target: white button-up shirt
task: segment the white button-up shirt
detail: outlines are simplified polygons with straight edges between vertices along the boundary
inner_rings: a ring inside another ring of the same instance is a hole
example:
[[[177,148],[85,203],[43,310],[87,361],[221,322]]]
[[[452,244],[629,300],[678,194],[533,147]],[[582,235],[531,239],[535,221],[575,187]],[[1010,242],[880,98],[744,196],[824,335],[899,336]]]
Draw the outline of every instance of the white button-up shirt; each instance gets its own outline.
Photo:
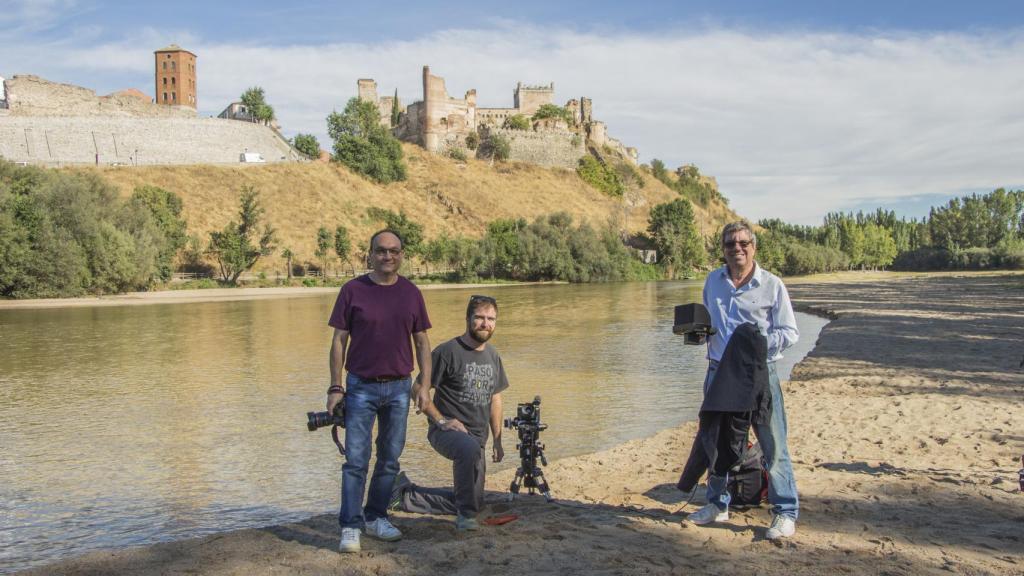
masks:
[[[708,358],[714,361],[720,361],[730,337],[738,326],[744,323],[755,323],[767,339],[769,361],[775,361],[782,357],[782,351],[797,342],[799,334],[790,298],[782,281],[775,275],[762,269],[756,263],[752,279],[738,290],[729,277],[727,265],[715,270],[708,275],[703,289],[703,302],[711,317],[711,323],[717,331],[708,341]]]

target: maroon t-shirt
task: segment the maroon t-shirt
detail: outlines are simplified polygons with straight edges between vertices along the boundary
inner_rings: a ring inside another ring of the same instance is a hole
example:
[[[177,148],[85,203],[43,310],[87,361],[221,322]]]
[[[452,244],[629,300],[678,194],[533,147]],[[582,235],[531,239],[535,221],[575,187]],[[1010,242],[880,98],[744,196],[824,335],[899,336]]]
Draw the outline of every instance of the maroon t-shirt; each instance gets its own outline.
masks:
[[[417,287],[401,275],[393,285],[379,285],[374,283],[367,274],[347,282],[341,289],[328,324],[332,327],[350,332],[350,341],[347,351],[345,368],[351,373],[366,378],[373,378],[389,376],[407,376],[413,372],[413,360],[411,334],[424,331],[431,327],[422,295]]]

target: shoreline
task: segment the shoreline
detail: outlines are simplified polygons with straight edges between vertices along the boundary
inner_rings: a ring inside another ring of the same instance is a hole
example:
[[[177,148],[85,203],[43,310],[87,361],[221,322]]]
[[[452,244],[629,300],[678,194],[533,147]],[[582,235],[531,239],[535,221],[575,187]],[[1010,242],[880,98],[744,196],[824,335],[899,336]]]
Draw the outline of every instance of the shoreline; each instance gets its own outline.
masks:
[[[336,516],[330,512],[296,523],[222,533],[206,537],[89,554],[29,570],[25,574],[249,574],[335,573],[340,574],[521,573],[527,564],[555,572],[609,574],[711,572],[798,574],[833,572],[908,574],[1019,574],[1024,572],[1024,540],[1016,478],[1024,427],[1024,371],[1019,367],[1024,349],[1024,275],[952,273],[854,281],[842,278],[786,279],[797,309],[834,318],[784,386],[792,455],[803,507],[796,536],[775,544],[762,538],[769,518],[765,507],[731,511],[730,521],[702,528],[679,522],[694,509],[674,487],[697,426],[691,422],[599,452],[552,461],[543,471],[561,505],[549,505],[539,496],[523,496],[510,506],[500,501],[515,470],[504,470],[487,477],[491,514],[516,513],[518,521],[468,534],[455,534],[451,518],[396,513],[394,520],[406,537],[398,543],[365,540],[362,554],[338,555]]]
[[[220,302],[309,297],[338,293],[340,286],[317,287],[304,287],[252,287],[163,290],[100,296],[41,299],[7,300],[0,300],[0,311],[7,310],[46,309],[145,305]],[[492,283],[425,284],[416,286],[421,290],[487,288],[514,286],[554,284],[554,282],[536,282],[534,283]]]

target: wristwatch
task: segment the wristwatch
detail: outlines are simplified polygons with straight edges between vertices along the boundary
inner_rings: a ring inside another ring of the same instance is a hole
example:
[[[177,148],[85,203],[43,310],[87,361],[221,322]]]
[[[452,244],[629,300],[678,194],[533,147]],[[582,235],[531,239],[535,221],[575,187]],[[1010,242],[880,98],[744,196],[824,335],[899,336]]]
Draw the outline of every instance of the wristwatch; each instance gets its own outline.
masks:
[[[438,419],[435,422],[438,427],[442,427],[446,424],[448,420],[444,417],[443,416]]]

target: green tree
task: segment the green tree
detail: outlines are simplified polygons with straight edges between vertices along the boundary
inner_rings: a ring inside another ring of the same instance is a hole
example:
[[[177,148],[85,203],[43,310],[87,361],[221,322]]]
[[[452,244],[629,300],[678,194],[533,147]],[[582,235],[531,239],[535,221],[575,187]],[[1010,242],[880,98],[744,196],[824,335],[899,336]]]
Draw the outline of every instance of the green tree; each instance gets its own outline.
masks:
[[[351,98],[343,113],[332,112],[327,119],[329,134],[334,141],[334,160],[344,164],[354,171],[381,183],[405,180],[406,176],[406,168],[403,162],[401,145],[380,122],[380,114],[376,105],[358,98]]]
[[[241,274],[253,267],[262,256],[268,256],[273,253],[276,247],[275,231],[269,224],[265,224],[261,232],[258,228],[265,214],[265,210],[260,202],[258,192],[251,186],[242,186],[237,222],[232,220],[223,230],[212,232],[208,252],[217,260],[222,280],[235,285]]]
[[[320,263],[321,273],[322,277],[326,282],[327,272],[327,263],[332,241],[332,236],[326,227],[320,227],[317,232],[316,243],[316,247],[314,254]]]
[[[245,107],[251,121],[254,122],[261,120],[261,111],[267,104],[265,100],[265,94],[263,88],[257,86],[253,86],[245,90],[240,97],[240,101]]]
[[[299,133],[293,138],[293,146],[298,150],[311,159],[318,159],[320,156],[320,145],[315,135]]]
[[[563,120],[570,126],[574,125],[574,119],[571,112],[567,109],[550,103],[541,105],[531,118],[535,121],[550,118],[555,118]]]
[[[288,282],[290,283],[292,279],[293,263],[294,254],[290,248],[286,247],[282,249],[282,256],[286,261],[286,274]]]
[[[392,105],[390,121],[390,125],[392,128],[398,126],[400,119],[400,104],[398,96],[398,91],[396,87],[394,94]]]
[[[151,215],[160,236],[156,241],[159,246],[157,265],[159,278],[164,281],[170,280],[173,274],[175,258],[178,252],[186,246],[188,239],[186,222],[182,216],[182,200],[175,194],[157,187],[148,185],[135,188],[128,202],[128,211],[137,208],[146,210]]]
[[[658,253],[659,263],[665,270],[669,278],[679,278],[684,272],[702,264],[704,251],[702,242],[695,228],[693,208],[689,201],[681,198],[671,202],[654,206],[651,211],[648,223],[648,233]]]
[[[672,182],[669,178],[664,162],[656,158],[651,160],[651,172],[654,177],[667,185],[672,186]]]
[[[342,225],[338,225],[335,230],[334,239],[334,250],[339,260],[348,263],[354,275],[354,269],[351,263],[351,254],[352,248],[349,233],[346,227]]]
[[[466,147],[470,150],[476,150],[480,143],[480,139],[478,133],[474,131],[468,134],[465,139]]]
[[[528,130],[532,127],[529,119],[519,113],[506,118],[503,124],[503,128],[518,130]]]

